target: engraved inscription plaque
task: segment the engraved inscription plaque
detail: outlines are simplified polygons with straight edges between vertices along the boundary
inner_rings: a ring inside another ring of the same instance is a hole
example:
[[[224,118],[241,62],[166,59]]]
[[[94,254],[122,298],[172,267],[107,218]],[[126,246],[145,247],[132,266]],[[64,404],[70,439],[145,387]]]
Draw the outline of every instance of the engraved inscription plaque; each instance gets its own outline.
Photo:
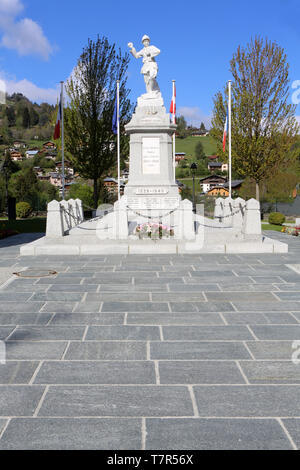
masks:
[[[147,137],[142,139],[142,162],[143,174],[146,175],[150,174],[154,175],[160,174],[160,139],[157,137],[149,138]]]

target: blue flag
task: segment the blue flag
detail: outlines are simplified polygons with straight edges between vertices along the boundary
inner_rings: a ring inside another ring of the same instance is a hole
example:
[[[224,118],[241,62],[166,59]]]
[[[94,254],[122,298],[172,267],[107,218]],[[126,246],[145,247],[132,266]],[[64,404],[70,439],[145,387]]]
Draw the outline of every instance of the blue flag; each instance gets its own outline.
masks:
[[[116,99],[112,123],[112,130],[114,134],[118,134],[118,100]]]

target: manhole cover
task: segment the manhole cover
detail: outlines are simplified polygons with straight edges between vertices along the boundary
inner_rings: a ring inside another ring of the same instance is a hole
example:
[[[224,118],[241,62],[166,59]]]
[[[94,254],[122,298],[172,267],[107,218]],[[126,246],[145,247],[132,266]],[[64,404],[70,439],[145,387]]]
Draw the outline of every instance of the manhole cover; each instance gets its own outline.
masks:
[[[34,278],[49,277],[57,275],[57,272],[53,270],[28,270],[19,272],[12,273],[15,275],[22,278]]]

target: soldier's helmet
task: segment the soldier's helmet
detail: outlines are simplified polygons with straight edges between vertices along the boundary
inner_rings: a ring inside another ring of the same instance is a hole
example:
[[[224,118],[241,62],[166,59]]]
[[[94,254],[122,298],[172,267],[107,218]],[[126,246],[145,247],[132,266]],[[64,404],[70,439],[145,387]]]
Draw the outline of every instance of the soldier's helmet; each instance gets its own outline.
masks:
[[[145,40],[148,40],[150,43],[150,37],[146,35],[144,35],[142,39],[142,42],[143,44]]]

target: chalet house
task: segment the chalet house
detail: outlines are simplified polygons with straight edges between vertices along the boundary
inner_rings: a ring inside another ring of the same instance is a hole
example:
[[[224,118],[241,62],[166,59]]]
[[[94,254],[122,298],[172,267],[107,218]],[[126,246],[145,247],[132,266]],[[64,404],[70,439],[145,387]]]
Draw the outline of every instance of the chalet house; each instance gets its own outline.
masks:
[[[34,167],[33,169],[37,177],[42,176],[43,176],[43,171],[41,167]]]
[[[54,143],[50,141],[46,142],[43,145],[43,149],[46,150],[56,150],[57,147],[56,147],[55,143]]]
[[[23,157],[21,153],[17,151],[16,152],[15,150],[10,152],[10,156],[12,161],[22,161],[23,159]]]
[[[114,178],[108,177],[103,180],[103,182],[105,187],[109,193],[113,193],[117,192],[118,186],[118,180]],[[123,190],[125,186],[124,182],[122,179],[120,182],[120,186],[121,190]]]
[[[38,173],[37,177],[39,181],[46,181],[50,182],[50,177],[49,175],[39,174]]]
[[[34,158],[39,152],[39,150],[29,150],[25,152],[25,155],[27,159]]]
[[[26,148],[26,143],[22,141],[14,141],[13,144],[15,149],[19,149],[24,148],[22,149]]]
[[[56,155],[50,154],[51,153],[46,153],[46,155],[44,155],[44,157],[46,160],[50,160],[54,161],[56,159]]]
[[[202,188],[203,193],[207,193],[211,188],[215,187],[224,186],[227,181],[227,179],[221,176],[217,175],[211,175],[200,179],[199,181],[200,185]]]
[[[228,189],[221,186],[217,186],[213,187],[209,190],[206,193],[207,196],[220,197],[229,197],[229,191]]]
[[[226,163],[222,163],[221,171],[224,172],[228,172],[228,164]]]
[[[51,172],[47,175],[49,178],[49,180],[51,184],[59,188],[63,187],[62,186],[62,179],[61,174],[60,174],[56,172]],[[68,177],[65,177],[65,186],[71,183],[72,183],[72,178]]]
[[[206,157],[211,161],[217,161],[219,157],[220,156],[215,155],[211,155]]]
[[[241,189],[242,184],[244,180],[233,180],[231,185],[232,189],[233,189],[237,191]],[[225,188],[228,188],[229,186],[229,182],[226,182],[224,185]]]
[[[217,170],[221,171],[222,167],[222,163],[217,162],[213,161],[208,163],[208,169],[212,172],[213,172]]]
[[[71,168],[70,163],[69,161],[65,160],[64,164],[65,168],[65,173],[69,173],[68,174],[73,176],[74,174],[74,170],[75,169]],[[61,172],[62,170],[62,162],[57,162],[56,165],[56,170],[57,172]]]
[[[205,130],[206,131],[201,131],[200,130],[192,132],[191,136],[192,135],[194,137],[204,137],[209,135],[209,131]]]

